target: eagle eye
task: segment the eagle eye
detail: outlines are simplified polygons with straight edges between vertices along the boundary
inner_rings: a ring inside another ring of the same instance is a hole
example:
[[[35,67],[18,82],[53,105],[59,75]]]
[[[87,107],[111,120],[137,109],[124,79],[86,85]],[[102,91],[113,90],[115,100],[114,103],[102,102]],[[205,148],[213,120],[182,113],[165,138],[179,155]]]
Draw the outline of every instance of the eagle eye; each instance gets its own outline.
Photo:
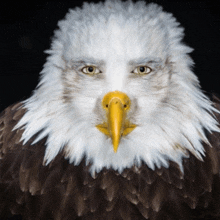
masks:
[[[135,68],[133,72],[134,73],[140,75],[142,75],[149,74],[152,70],[150,67],[146,66],[139,66]]]
[[[97,68],[96,67],[91,65],[92,66],[89,66],[83,67],[81,71],[86,74],[90,75],[94,75],[102,72]]]

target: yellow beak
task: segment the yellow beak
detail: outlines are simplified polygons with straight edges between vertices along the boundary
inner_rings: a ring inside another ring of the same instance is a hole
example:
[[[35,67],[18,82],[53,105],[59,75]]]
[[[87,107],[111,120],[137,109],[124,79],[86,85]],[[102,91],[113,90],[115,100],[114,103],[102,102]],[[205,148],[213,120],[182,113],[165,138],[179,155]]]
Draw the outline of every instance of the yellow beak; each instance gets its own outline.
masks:
[[[117,152],[121,137],[126,135],[130,133],[136,126],[137,125],[132,124],[126,119],[127,115],[128,110],[129,112],[130,106],[130,100],[128,96],[124,93],[117,91],[113,91],[115,92],[110,92],[105,95],[102,101],[102,106],[103,108],[106,112],[106,116],[107,122],[95,126],[103,133],[111,137],[112,141],[113,147],[114,152]]]

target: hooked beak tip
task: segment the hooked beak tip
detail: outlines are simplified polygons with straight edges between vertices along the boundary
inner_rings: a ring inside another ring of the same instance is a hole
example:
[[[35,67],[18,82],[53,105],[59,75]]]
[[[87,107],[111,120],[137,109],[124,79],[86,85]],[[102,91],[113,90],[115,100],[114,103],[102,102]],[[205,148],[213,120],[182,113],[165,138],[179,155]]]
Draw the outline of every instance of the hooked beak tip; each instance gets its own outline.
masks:
[[[114,145],[113,147],[114,153],[117,153],[118,147],[118,145]]]

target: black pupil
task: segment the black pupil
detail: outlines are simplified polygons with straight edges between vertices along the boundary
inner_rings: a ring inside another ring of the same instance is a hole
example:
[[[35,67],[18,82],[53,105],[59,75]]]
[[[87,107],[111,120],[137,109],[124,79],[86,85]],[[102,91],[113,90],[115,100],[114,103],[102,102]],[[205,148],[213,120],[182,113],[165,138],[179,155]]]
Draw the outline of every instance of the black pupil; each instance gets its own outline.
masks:
[[[145,67],[141,67],[139,68],[140,72],[144,72],[145,71]]]
[[[94,68],[92,67],[88,67],[88,71],[91,72],[95,71],[94,70]]]

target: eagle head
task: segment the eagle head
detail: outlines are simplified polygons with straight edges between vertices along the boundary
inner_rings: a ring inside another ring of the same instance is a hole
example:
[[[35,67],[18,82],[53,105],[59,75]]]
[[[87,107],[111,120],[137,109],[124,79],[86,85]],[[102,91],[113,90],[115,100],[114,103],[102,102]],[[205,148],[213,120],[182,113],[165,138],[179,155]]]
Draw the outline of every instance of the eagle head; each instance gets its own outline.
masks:
[[[107,0],[103,3],[84,3],[83,7],[70,10],[64,19],[58,23],[59,28],[55,33],[50,50],[46,51],[49,55],[42,71],[39,84],[31,97],[24,102],[24,107],[28,110],[15,128],[24,127],[22,139],[25,143],[34,135],[39,134],[32,144],[36,143],[43,138],[47,137],[46,147],[44,160],[47,165],[54,159],[59,152],[63,151],[66,159],[71,163],[78,164],[85,158],[86,163],[91,165],[91,172],[98,172],[104,168],[110,168],[121,172],[126,168],[133,166],[140,166],[143,162],[152,169],[163,166],[168,168],[170,160],[178,163],[181,168],[183,158],[188,156],[189,151],[201,160],[204,153],[202,142],[208,142],[204,131],[218,131],[217,123],[210,112],[216,111],[209,99],[200,91],[199,81],[192,71],[193,62],[188,54],[193,50],[182,42],[183,34],[183,29],[171,14],[163,11],[161,7],[156,4],[146,4],[142,1],[134,3],[130,1],[123,2]]]

